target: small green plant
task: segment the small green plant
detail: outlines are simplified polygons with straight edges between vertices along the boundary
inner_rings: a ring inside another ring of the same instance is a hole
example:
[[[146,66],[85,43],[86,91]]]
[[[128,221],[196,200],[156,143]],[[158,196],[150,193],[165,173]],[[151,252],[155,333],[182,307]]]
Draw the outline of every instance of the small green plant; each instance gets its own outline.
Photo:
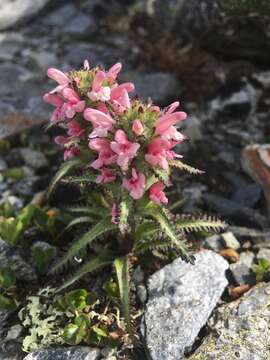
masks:
[[[28,297],[26,305],[19,311],[19,316],[28,333],[23,342],[23,350],[28,352],[54,345],[60,344],[77,345],[81,343],[96,346],[107,346],[114,347],[118,345],[122,337],[125,333],[119,325],[118,310],[109,306],[110,301],[105,301],[103,306],[95,293],[90,293],[84,289],[75,289],[60,296],[55,295],[55,289],[51,288],[46,288],[39,291],[37,295]]]
[[[259,282],[263,281],[263,280],[265,276],[270,270],[270,264],[268,260],[261,258],[262,259],[258,259],[258,264],[253,265],[252,270],[255,274],[256,276],[256,281]]]
[[[0,309],[5,310],[12,311],[17,309],[19,303],[18,302],[16,296],[16,278],[14,272],[9,268],[2,268],[4,269],[0,269]]]
[[[15,216],[9,217],[0,216],[0,235],[2,239],[12,246],[15,246],[26,229],[30,223],[32,219],[35,209],[32,205],[28,205],[28,206],[22,209],[16,217]]]

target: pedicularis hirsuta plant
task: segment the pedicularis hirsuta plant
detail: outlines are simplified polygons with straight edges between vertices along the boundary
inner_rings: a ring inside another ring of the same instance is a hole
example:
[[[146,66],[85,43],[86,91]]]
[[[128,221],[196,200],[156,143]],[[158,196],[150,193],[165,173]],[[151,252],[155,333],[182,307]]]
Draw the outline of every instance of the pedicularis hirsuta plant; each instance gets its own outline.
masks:
[[[163,109],[151,103],[146,103],[136,98],[132,100],[128,94],[134,90],[134,85],[129,82],[118,84],[117,78],[122,66],[119,62],[106,71],[99,66],[92,68],[86,60],[83,69],[66,73],[53,68],[48,69],[48,76],[57,82],[57,88],[44,95],[44,100],[55,107],[51,119],[51,125],[62,127],[67,134],[55,137],[55,142],[64,149],[64,162],[52,183],[50,192],[61,178],[68,176],[67,181],[80,184],[82,197],[86,206],[71,209],[77,216],[68,227],[86,223],[91,224],[90,230],[73,243],[64,256],[57,261],[51,272],[59,271],[91,245],[92,249],[90,257],[84,252],[82,265],[72,277],[66,281],[59,291],[75,282],[82,276],[113,263],[118,281],[121,301],[128,331],[132,329],[129,307],[129,293],[130,259],[137,257],[146,252],[157,251],[163,253],[174,248],[185,261],[193,263],[195,258],[188,253],[185,244],[186,232],[212,229],[217,230],[223,227],[223,223],[211,218],[174,215],[169,210],[165,189],[171,186],[171,172],[173,167],[199,175],[200,171],[182,162],[182,156],[175,153],[175,147],[185,140],[185,136],[177,130],[176,126],[187,118],[186,112],[178,111],[179,103],[175,102]]]

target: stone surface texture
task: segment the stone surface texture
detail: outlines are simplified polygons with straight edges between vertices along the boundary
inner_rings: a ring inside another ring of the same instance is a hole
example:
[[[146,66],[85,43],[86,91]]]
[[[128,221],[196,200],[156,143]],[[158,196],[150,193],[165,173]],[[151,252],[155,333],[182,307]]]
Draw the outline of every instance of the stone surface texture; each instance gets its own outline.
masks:
[[[18,0],[1,0],[0,5],[0,30],[4,30],[26,19],[28,19],[42,9],[50,0],[22,0],[24,1]]]
[[[142,330],[145,334],[146,343],[151,359],[156,360],[178,360],[182,359],[186,351],[189,351],[195,340],[200,330],[205,324],[220,298],[227,284],[225,272],[228,267],[228,263],[219,255],[209,250],[205,250],[196,254],[196,261],[194,266],[186,263],[179,259],[175,260],[172,264],[166,266],[151,276],[148,283],[148,292],[149,297],[146,309],[144,323],[142,326]]]
[[[218,308],[209,322],[211,330],[209,335],[198,349],[192,356],[187,359],[192,360],[269,360],[270,356],[270,328],[269,324],[270,312],[270,284],[261,283],[252,289],[238,300],[222,307]]]
[[[99,349],[87,347],[73,347],[71,348],[53,348],[45,350],[41,350],[30,354],[25,357],[24,360],[99,360],[100,351]]]

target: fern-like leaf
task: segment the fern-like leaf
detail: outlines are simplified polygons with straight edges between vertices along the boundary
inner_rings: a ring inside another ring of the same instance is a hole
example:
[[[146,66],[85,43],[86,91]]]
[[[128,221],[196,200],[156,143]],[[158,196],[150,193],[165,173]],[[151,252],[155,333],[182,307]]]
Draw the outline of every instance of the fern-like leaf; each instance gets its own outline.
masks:
[[[192,232],[204,231],[208,232],[212,231],[217,232],[225,228],[226,224],[222,221],[216,218],[208,216],[196,217],[191,215],[191,216],[187,215],[183,215],[181,216],[177,216],[175,222],[177,226],[177,229],[187,232],[187,233]]]
[[[58,182],[66,175],[72,170],[82,164],[80,158],[74,158],[72,159],[67,161],[63,163],[57,172],[52,180],[48,190],[47,197],[48,197],[51,195],[55,188]]]
[[[69,278],[65,281],[63,285],[58,289],[57,288],[57,292],[60,292],[68,287],[80,279],[85,275],[100,269],[113,263],[114,258],[113,254],[108,252],[103,252],[105,253],[96,256],[92,259],[88,260],[84,265]]]
[[[205,173],[202,171],[191,166],[186,164],[179,160],[172,160],[168,162],[170,165],[184,171],[190,172],[188,173],[192,174],[197,175]]]
[[[128,256],[123,256],[125,257],[117,258],[114,262],[114,264],[116,272],[119,289],[120,295],[120,299],[122,307],[123,314],[125,319],[128,333],[132,336],[133,335],[133,331],[131,323],[130,309],[129,298],[129,283]]]
[[[105,233],[113,230],[118,229],[116,225],[111,223],[111,218],[108,218],[108,217],[98,223],[93,227],[78,240],[73,243],[67,252],[53,267],[51,271],[51,272],[55,272],[61,270],[65,264],[66,264],[73,258],[80,253],[81,250]]]
[[[160,206],[153,204],[152,206],[147,209],[147,214],[156,220],[165,234],[175,246],[180,251],[182,259],[188,262],[193,263],[194,263],[194,257],[188,253],[188,251],[183,241],[180,240],[177,233],[176,233],[174,228],[170,221],[170,220],[166,214]]]
[[[165,185],[169,186],[170,184],[170,175],[168,170],[166,170],[166,171],[156,167],[153,168],[153,169],[157,177],[160,181],[164,182]]]
[[[148,238],[149,236],[153,236],[159,230],[156,224],[152,221],[147,221],[145,222],[144,222],[137,227],[135,234],[135,242]]]
[[[63,231],[64,232],[68,231],[71,228],[77,225],[82,224],[91,223],[95,220],[91,217],[87,216],[83,216],[76,218],[69,223],[65,228]]]

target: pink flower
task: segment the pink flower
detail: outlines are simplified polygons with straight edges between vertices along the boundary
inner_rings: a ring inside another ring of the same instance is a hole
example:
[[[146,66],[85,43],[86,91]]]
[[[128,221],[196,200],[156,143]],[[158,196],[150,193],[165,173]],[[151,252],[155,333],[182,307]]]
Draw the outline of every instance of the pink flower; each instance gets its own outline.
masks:
[[[177,143],[172,141],[170,141],[160,138],[156,138],[149,144],[147,153],[145,156],[145,160],[153,166],[155,166],[159,165],[162,169],[167,170],[168,170],[169,166],[168,164],[168,160],[171,160],[178,156],[175,152],[171,150]]]
[[[64,110],[67,118],[73,118],[77,112],[78,113],[79,113],[83,111],[85,107],[85,101],[82,101],[76,92],[72,89],[67,87],[68,88],[63,89],[63,94],[64,98],[68,100],[68,102],[64,104]]]
[[[108,71],[106,75],[106,78],[111,81],[115,81],[118,75],[122,68],[122,64],[121,63],[117,63],[111,67]]]
[[[107,136],[107,132],[112,130],[115,120],[108,115],[101,111],[95,109],[87,108],[84,112],[84,118],[92,123],[94,129],[92,133],[88,136],[91,138],[98,137],[105,137]]]
[[[111,92],[110,101],[113,106],[114,109],[117,114],[121,114],[122,113],[131,106],[129,97],[128,92],[130,92],[134,90],[134,84],[132,83],[124,83],[120,85],[117,85],[111,89]]]
[[[117,141],[111,142],[111,149],[118,155],[117,158],[117,164],[121,167],[124,172],[128,169],[129,162],[135,157],[137,152],[140,147],[140,144],[128,141],[126,135],[123,130],[117,130],[115,134],[115,140]]]
[[[89,141],[89,148],[95,151],[99,152],[99,154],[98,159],[94,161],[91,165],[94,169],[99,169],[105,165],[109,165],[114,163],[115,162],[117,157],[111,149],[110,146],[109,142],[105,139],[101,138],[96,138]]]
[[[115,171],[110,169],[104,168],[102,169],[101,170],[101,175],[99,175],[96,179],[96,183],[106,183],[115,181],[116,177]]]
[[[185,120],[187,116],[188,115],[184,112],[177,112],[173,113],[168,113],[164,115],[159,118],[156,124],[155,134],[161,135],[173,125],[174,125],[180,121]]]
[[[112,207],[111,214],[112,216],[112,220],[111,220],[113,224],[118,224],[119,222],[119,211],[118,207],[116,203],[114,203]]]
[[[160,182],[158,182],[156,183],[150,187],[149,191],[150,195],[150,200],[156,203],[162,203],[167,204],[168,202],[168,200],[164,192],[163,191],[165,188],[166,187],[164,183]]]
[[[79,155],[80,151],[80,149],[76,146],[74,145],[68,148],[64,151],[64,159],[65,161],[78,155]]]
[[[73,120],[67,124],[68,128],[68,135],[72,137],[77,137],[79,138],[83,136],[85,132],[85,131],[77,121]]]
[[[63,106],[64,102],[62,98],[59,96],[55,94],[50,94],[48,93],[43,96],[43,100],[48,103],[56,107],[56,108],[53,112],[50,121],[54,123],[61,121],[63,121],[65,118],[65,114],[63,110]]]
[[[134,167],[132,170],[132,177],[129,179],[124,178],[123,183],[123,187],[129,191],[133,199],[139,199],[143,196],[144,192],[145,184],[145,175],[142,173],[137,173],[136,169]]]
[[[98,71],[94,78],[92,86],[92,90],[88,93],[88,97],[93,101],[100,101],[104,102],[109,100],[111,95],[111,90],[109,86],[102,86],[103,81],[106,80],[106,75],[104,71]]]
[[[139,119],[135,119],[137,120],[134,120],[132,126],[132,130],[135,134],[139,136],[143,134],[144,130],[144,126],[143,125]]]

